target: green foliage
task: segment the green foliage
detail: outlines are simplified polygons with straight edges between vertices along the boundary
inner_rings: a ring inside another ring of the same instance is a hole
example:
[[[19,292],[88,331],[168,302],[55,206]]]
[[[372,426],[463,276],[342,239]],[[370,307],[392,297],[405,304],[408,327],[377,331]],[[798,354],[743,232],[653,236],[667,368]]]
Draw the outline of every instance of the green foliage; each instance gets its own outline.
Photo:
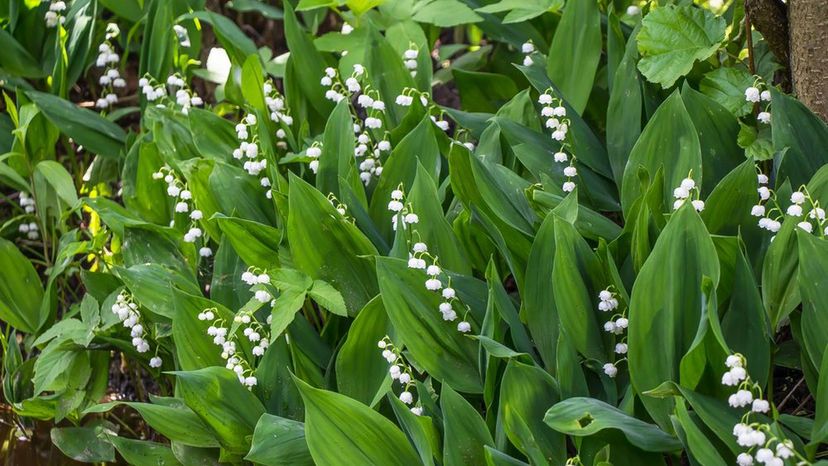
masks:
[[[3,95],[0,135],[0,333],[2,393],[15,425],[27,430],[34,420],[51,422],[50,440],[64,456],[87,463],[326,465],[713,465],[759,463],[765,447],[790,464],[819,464],[828,441],[827,281],[828,126],[772,78],[778,66],[757,32],[748,59],[743,2],[649,2],[573,0],[233,0],[219,8],[202,0],[15,1],[0,4],[0,85]],[[109,392],[113,385],[136,387],[127,400]]]

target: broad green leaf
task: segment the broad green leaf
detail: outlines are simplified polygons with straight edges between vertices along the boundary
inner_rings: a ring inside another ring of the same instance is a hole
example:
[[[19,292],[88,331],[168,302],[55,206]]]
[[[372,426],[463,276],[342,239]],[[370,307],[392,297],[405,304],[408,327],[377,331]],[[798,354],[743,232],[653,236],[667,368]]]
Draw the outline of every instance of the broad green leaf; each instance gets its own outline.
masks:
[[[591,93],[602,49],[601,26],[601,13],[596,2],[588,1],[575,1],[567,3],[551,44],[548,54],[547,71],[550,79],[557,87],[569,103],[579,115],[583,113]]]
[[[53,444],[64,454],[73,460],[92,463],[103,462],[115,462],[114,447],[107,441],[104,430],[109,430],[103,425],[95,427],[55,427],[51,429],[50,436]]]
[[[233,455],[245,455],[250,449],[250,438],[260,417],[264,412],[264,408],[256,397],[240,383],[235,373],[223,367],[209,367],[195,371],[180,371],[174,373],[178,380],[177,388],[187,406],[195,412],[214,433],[221,446]]]
[[[579,437],[591,436],[607,429],[619,430],[630,443],[645,451],[658,452],[669,452],[681,449],[681,443],[674,437],[660,429],[655,425],[649,424],[597,399],[577,397],[562,401],[551,407],[545,414],[544,421],[554,429],[564,434]]]
[[[298,82],[294,83],[309,102],[317,114],[326,116],[331,114],[333,106],[324,96],[325,88],[318,84],[328,63],[325,57],[317,50],[308,36],[301,28],[294,12],[290,5],[286,4],[284,8],[284,25],[286,41],[292,57],[302,57],[291,61],[299,77]],[[289,90],[286,97],[291,98]]]
[[[477,12],[486,13],[493,13],[508,12],[503,19],[504,24],[516,23],[530,20],[547,12],[560,10],[564,3],[562,0],[500,0],[499,2],[490,4],[476,9]]]
[[[606,357],[602,333],[604,316],[600,316],[597,308],[596,297],[607,285],[600,263],[588,244],[577,232],[572,224],[558,217],[554,226],[556,242],[552,280],[556,285],[555,302],[563,331],[567,333],[578,352],[588,358],[603,361]]]
[[[715,466],[724,466],[727,464],[711,442],[705,435],[690,415],[683,400],[676,402],[676,418],[682,429],[686,440],[686,446],[693,458],[701,464]]]
[[[128,268],[116,268],[117,274],[135,298],[137,302],[151,312],[170,319],[174,319],[174,311],[170,299],[170,289],[178,289],[193,295],[198,295],[202,292],[192,278],[162,265],[150,264],[134,265]]]
[[[391,258],[377,257],[377,274],[385,308],[396,331],[414,358],[430,375],[459,391],[473,393],[480,393],[482,388],[477,368],[477,344],[456,330],[456,323],[444,321],[437,308],[442,300],[440,294],[426,289],[425,282],[428,277],[422,270],[408,268],[405,261]],[[457,289],[461,289],[460,285],[452,284]]]
[[[521,313],[526,321],[528,329],[547,368],[554,367],[556,359],[555,355],[559,330],[559,324],[558,310],[555,303],[552,275],[555,262],[549,258],[554,258],[556,253],[555,226],[557,216],[551,212],[547,215],[538,231],[532,246],[527,263],[525,284],[522,296],[523,300]]]
[[[246,460],[261,464],[276,466],[305,465],[314,465],[309,451],[304,432],[304,425],[300,422],[267,414],[263,414],[257,423],[253,436],[251,451],[245,456]]]
[[[35,333],[46,320],[48,309],[44,309],[41,305],[44,295],[43,287],[37,272],[29,261],[17,248],[13,243],[4,239],[0,239],[0,319],[17,329],[26,333]]]
[[[110,435],[106,438],[115,448],[128,464],[137,466],[176,465],[181,464],[176,458],[169,446],[156,442],[137,440]]]
[[[414,211],[419,216],[419,222],[415,227],[420,240],[427,244],[431,253],[439,257],[442,265],[455,272],[469,275],[471,271],[464,245],[459,241],[454,232],[442,209],[438,190],[434,180],[425,168],[418,163],[415,179],[406,200],[411,203]]]
[[[40,78],[48,75],[36,58],[31,55],[27,49],[16,40],[14,36],[5,29],[0,29],[0,47],[2,47],[3,53],[0,57],[0,68],[15,75],[27,78]]]
[[[724,66],[716,69],[706,74],[699,84],[699,90],[716,101],[737,117],[741,117],[750,113],[752,109],[752,104],[745,99],[745,90],[754,85],[754,79],[747,70],[741,68]]]
[[[287,233],[295,266],[313,278],[325,280],[341,293],[350,314],[355,314],[377,293],[376,276],[373,266],[365,256],[377,255],[377,251],[367,238],[347,219],[337,212],[328,200],[318,191],[298,177],[291,175],[289,193],[289,210]]]
[[[797,249],[798,238],[796,234],[798,219],[788,216],[782,223],[781,227],[768,247],[762,264],[761,289],[764,306],[768,314],[771,334],[775,333],[790,314],[801,303],[801,290],[799,284],[799,254],[791,253]]]
[[[629,38],[624,53],[613,78],[613,86],[610,93],[606,117],[606,140],[608,157],[616,184],[620,185],[625,167],[633,147],[641,132],[641,117],[643,109],[642,88],[641,77],[636,67],[638,56],[635,39],[639,29],[636,29]]]
[[[444,441],[443,464],[447,466],[458,466],[485,463],[484,456],[484,446],[494,447],[494,442],[486,424],[480,415],[471,404],[449,386],[444,385],[441,392],[440,403],[444,421]]]
[[[531,366],[509,359],[501,384],[499,415],[505,431],[512,443],[537,464],[559,464],[565,461],[565,438],[543,422],[540,414],[559,401],[559,396],[557,382],[548,374],[537,366]]]
[[[677,380],[680,361],[694,340],[700,317],[702,299],[701,288],[702,279],[706,276],[716,285],[719,280],[719,264],[714,245],[698,214],[688,204],[679,209],[672,217],[658,239],[652,252],[638,275],[632,290],[629,308],[628,359],[631,383],[639,394],[657,387],[664,381]],[[669,426],[668,414],[672,409],[671,401],[644,397],[642,401],[653,419],[662,427]]]
[[[825,288],[828,283],[828,244],[825,239],[815,237],[797,227],[796,236],[796,242],[799,252],[799,286],[802,299],[802,311],[801,324],[804,347],[815,367],[821,367],[824,350],[828,345],[828,300],[825,295]]]
[[[305,404],[305,434],[309,449],[316,465],[362,464],[395,465],[405,466],[419,463],[418,456],[398,427],[386,418],[365,405],[346,396],[333,392],[313,388],[299,379],[295,379]]]
[[[242,260],[249,266],[254,266],[263,269],[269,269],[279,264],[279,241],[282,235],[280,231],[270,226],[242,218],[225,216],[217,213],[213,218],[216,222],[233,248]]]
[[[85,147],[88,151],[107,157],[118,157],[123,150],[126,134],[120,127],[88,109],[81,108],[66,100],[53,95],[29,90],[26,95],[31,98],[45,116],[66,135]]]
[[[388,364],[382,357],[365,357],[376,352],[377,343],[393,330],[391,326],[380,296],[376,296],[359,313],[349,329],[347,337],[337,355],[336,363],[337,385],[338,391],[372,407],[388,376]]]
[[[724,18],[715,16],[710,10],[689,5],[683,6],[667,5],[653,10],[644,17],[640,31],[637,36],[638,50],[642,57],[638,65],[639,70],[651,82],[660,84],[665,89],[670,87],[681,77],[689,73],[695,62],[705,60],[715,52],[725,37],[726,22]]]
[[[197,108],[190,108],[188,114],[190,127],[192,132],[193,142],[200,153],[205,157],[220,161],[229,162],[234,149],[238,148],[239,142],[232,123],[210,111]]]
[[[624,172],[621,193],[621,201],[625,215],[629,213],[631,205],[641,193],[641,186],[638,178],[639,170],[644,167],[652,178],[659,169],[663,169],[664,181],[662,192],[664,204],[673,206],[673,190],[692,172],[692,178],[700,185],[702,180],[702,157],[698,134],[678,91],[674,91],[659,107],[644,129],[632,150]]]
[[[363,205],[367,205],[362,184],[360,180],[354,155],[355,140],[353,123],[348,102],[344,100],[336,106],[329,118],[324,133],[322,150],[323,154],[319,159],[319,166],[316,181],[317,188],[324,194],[332,193],[336,198],[341,198],[340,183],[347,183],[360,200]]]
[[[106,412],[117,406],[125,405],[136,410],[147,424],[166,438],[172,441],[195,447],[215,447],[219,445],[210,429],[198,416],[179,399],[171,398],[152,397],[153,403],[125,402],[112,402],[96,405],[86,410],[83,414],[100,413]]]
[[[828,156],[822,151],[813,151],[814,147],[826,147],[828,143],[828,126],[802,103],[791,96],[783,94],[772,87],[772,98],[773,116],[771,123],[774,149],[777,153],[784,152],[779,163],[777,179],[782,182],[788,177],[793,188],[798,189],[800,185],[808,183],[811,177],[817,170],[828,162]]]
[[[418,22],[429,23],[439,27],[451,27],[463,24],[480,22],[482,18],[460,0],[424,0],[416,4],[414,11],[413,19]]]

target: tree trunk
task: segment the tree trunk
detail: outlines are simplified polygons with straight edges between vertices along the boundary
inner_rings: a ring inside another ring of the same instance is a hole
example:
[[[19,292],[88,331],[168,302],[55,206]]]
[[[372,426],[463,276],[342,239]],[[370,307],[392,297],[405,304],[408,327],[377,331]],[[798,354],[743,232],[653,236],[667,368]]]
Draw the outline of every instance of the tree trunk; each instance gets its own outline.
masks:
[[[788,9],[790,54],[791,62],[791,72],[794,90],[798,98],[810,109],[824,120],[828,122],[828,2],[824,0],[790,0]]]

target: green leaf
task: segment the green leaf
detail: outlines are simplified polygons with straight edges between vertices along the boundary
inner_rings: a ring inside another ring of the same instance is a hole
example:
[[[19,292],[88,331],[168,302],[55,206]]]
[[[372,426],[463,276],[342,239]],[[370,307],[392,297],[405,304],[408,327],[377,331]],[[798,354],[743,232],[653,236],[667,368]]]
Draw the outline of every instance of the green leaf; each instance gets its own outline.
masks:
[[[548,374],[538,367],[523,364],[514,360],[509,360],[501,382],[499,413],[505,432],[511,441],[515,445],[536,464],[560,464],[565,461],[565,438],[544,423],[538,414],[559,402],[558,383]]]
[[[305,433],[310,451],[315,463],[320,466],[348,464],[360,464],[395,465],[406,466],[419,463],[418,456],[398,427],[385,417],[359,402],[340,394],[313,388],[304,382],[295,378],[296,385],[299,389],[305,404]]]
[[[796,227],[796,240],[799,252],[799,286],[802,299],[802,311],[801,324],[803,345],[815,367],[821,367],[823,363],[822,359],[825,349],[828,345],[828,316],[825,311],[828,307],[828,301],[825,294],[825,288],[828,284],[828,241],[814,236]]]
[[[35,58],[5,29],[0,29],[0,47],[4,51],[0,58],[0,67],[5,71],[17,76],[28,78],[40,78],[46,76],[47,74]]]
[[[724,18],[715,16],[710,10],[689,5],[683,6],[667,5],[653,10],[642,19],[642,28],[637,36],[638,50],[642,57],[638,65],[639,70],[651,82],[660,84],[665,89],[670,87],[681,77],[689,73],[695,62],[705,60],[715,52],[725,37],[726,22]]]
[[[499,2],[490,4],[476,9],[477,12],[486,13],[493,13],[508,12],[503,19],[503,24],[508,24],[521,22],[530,20],[547,12],[559,10],[564,4],[563,0],[500,0]]]
[[[778,153],[785,151],[779,163],[777,178],[781,183],[788,177],[792,186],[797,189],[800,185],[808,183],[811,177],[819,168],[828,163],[828,156],[822,151],[813,151],[814,147],[826,147],[828,143],[828,126],[802,103],[793,97],[781,93],[774,88],[771,88],[773,113],[771,124],[774,150]]]
[[[99,413],[106,412],[120,405],[124,405],[136,410],[150,427],[171,441],[195,447],[215,447],[219,445],[210,429],[198,416],[178,398],[151,397],[153,403],[127,402],[116,401],[93,406],[84,411],[84,414]]]
[[[281,20],[283,17],[283,13],[281,9],[258,0],[233,0],[228,6],[236,11],[245,12],[255,11],[267,18],[275,20]]]
[[[562,330],[566,332],[572,343],[579,353],[590,359],[603,360],[607,357],[602,337],[602,331],[604,316],[600,316],[594,298],[607,286],[600,263],[588,244],[577,232],[572,224],[558,217],[555,221],[555,251],[552,281],[558,286],[555,292],[555,301],[559,316]]]
[[[280,231],[270,226],[250,220],[236,217],[228,217],[221,214],[217,214],[212,217],[218,225],[233,248],[239,256],[247,265],[267,269],[271,268],[279,264],[279,241],[282,235]]]
[[[93,463],[98,462],[115,462],[114,447],[106,440],[106,436],[102,431],[107,428],[103,426],[96,427],[58,427],[52,428],[50,434],[52,442],[64,454],[70,458],[77,461]]]
[[[677,439],[655,426],[635,418],[620,410],[597,399],[577,397],[565,400],[551,407],[546,413],[544,421],[554,429],[564,434],[579,437],[591,436],[606,429],[616,430],[623,434],[630,443],[645,451],[658,452],[669,452],[681,449],[681,444]]]
[[[388,365],[383,358],[364,357],[376,350],[377,343],[393,330],[391,326],[380,295],[373,299],[361,310],[348,330],[348,334],[337,356],[336,363],[337,385],[338,391],[367,405],[373,406],[382,390],[382,386],[388,377]]]
[[[37,272],[29,261],[17,248],[13,243],[4,239],[0,239],[0,319],[6,322],[13,327],[26,333],[35,333],[48,317],[48,309],[41,306],[44,295],[43,287]]]
[[[252,462],[274,466],[306,465],[310,466],[314,464],[305,438],[304,425],[300,422],[264,413],[257,422],[253,437],[251,450],[244,458]]]
[[[295,266],[313,278],[326,281],[341,293],[350,314],[354,315],[360,309],[377,293],[376,277],[373,265],[363,256],[372,256],[377,254],[376,249],[355,225],[338,213],[328,200],[318,191],[295,175],[291,175],[289,193],[289,213],[287,225],[287,233]]]
[[[431,253],[439,257],[442,265],[455,272],[463,274],[472,274],[463,242],[459,241],[453,230],[442,209],[438,189],[434,180],[424,166],[418,163],[415,179],[406,199],[410,203],[420,220],[416,230],[421,241],[427,244]]]
[[[748,115],[751,112],[753,104],[745,99],[745,89],[754,85],[754,79],[747,70],[741,68],[731,67],[720,67],[706,74],[699,84],[699,90],[716,101],[737,117]]]
[[[160,443],[154,442],[130,439],[111,435],[107,438],[128,464],[138,466],[174,465],[181,464],[175,456],[169,446]]]
[[[105,119],[98,114],[87,109],[81,108],[66,100],[50,94],[34,91],[28,91],[27,94],[34,102],[45,116],[66,135],[85,147],[88,151],[107,157],[118,157],[123,150],[126,136],[121,127]]]
[[[636,67],[638,56],[635,39],[639,29],[636,29],[629,38],[623,57],[616,70],[613,80],[613,86],[610,93],[606,117],[606,135],[607,152],[616,184],[620,185],[623,175],[624,168],[634,145],[641,132],[641,116],[643,109],[642,86],[641,77]]]
[[[367,205],[362,184],[360,180],[354,154],[355,143],[353,122],[348,101],[343,99],[336,107],[329,117],[324,133],[322,150],[323,154],[319,159],[319,166],[316,179],[317,188],[323,193],[333,193],[337,198],[341,198],[340,183],[347,183],[360,198],[362,204]]]
[[[461,1],[457,0],[424,0],[416,4],[412,19],[417,22],[428,23],[432,24],[438,27],[451,27],[463,24],[480,22],[483,19]]]
[[[444,422],[444,440],[443,465],[448,466],[459,466],[485,463],[484,454],[484,446],[494,447],[494,442],[484,420],[471,404],[449,386],[444,385],[441,392],[441,406]]]
[[[343,298],[339,291],[326,282],[319,280],[315,280],[312,286],[308,291],[309,296],[323,308],[334,314],[346,317],[348,316],[347,309]]]
[[[187,406],[195,412],[214,433],[222,447],[234,455],[245,455],[250,449],[250,438],[260,417],[264,412],[264,408],[256,397],[240,383],[235,373],[223,367],[209,367],[200,370],[186,372],[180,371],[174,373],[178,380],[177,388]]]
[[[568,2],[554,35],[548,55],[547,70],[550,79],[558,88],[568,102],[579,115],[583,113],[590,96],[602,49],[601,24],[601,15],[597,2],[587,1]]]
[[[638,178],[639,170],[643,167],[652,178],[659,169],[663,169],[664,179],[662,194],[664,205],[673,206],[673,190],[692,172],[693,179],[700,185],[702,178],[702,157],[698,134],[694,125],[678,91],[674,91],[659,107],[644,129],[632,150],[624,172],[621,194],[621,202],[626,216],[635,200],[641,195],[641,185]]]
[[[666,380],[678,380],[680,361],[693,342],[700,317],[702,299],[701,286],[703,277],[709,277],[715,286],[719,280],[719,265],[714,244],[698,215],[688,203],[674,214],[659,237],[652,252],[639,273],[632,290],[629,308],[628,358],[631,382],[639,394],[656,387]],[[664,428],[670,425],[668,417],[672,407],[671,401],[643,397],[642,401],[653,419]]]
[[[405,261],[386,257],[377,257],[377,274],[384,305],[394,328],[414,358],[430,375],[457,390],[470,393],[481,393],[482,387],[477,368],[478,345],[456,330],[456,324],[444,321],[437,310],[442,300],[440,294],[426,290],[424,284],[427,278],[422,270],[408,268]],[[460,286],[455,283],[454,287],[459,290]]]

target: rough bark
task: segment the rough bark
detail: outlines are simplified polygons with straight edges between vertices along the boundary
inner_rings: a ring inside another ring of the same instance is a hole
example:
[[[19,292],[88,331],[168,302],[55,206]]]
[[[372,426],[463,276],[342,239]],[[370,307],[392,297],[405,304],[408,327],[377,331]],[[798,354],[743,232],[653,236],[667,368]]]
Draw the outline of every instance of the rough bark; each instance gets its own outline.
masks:
[[[798,98],[810,109],[824,120],[828,121],[828,2],[824,0],[790,0],[789,9],[789,40],[790,46],[791,68],[794,90]]]
[[[774,55],[782,66],[787,69],[789,67],[790,59],[788,21],[788,15],[787,6],[780,0],[745,0],[745,11],[755,29],[760,32]]]

